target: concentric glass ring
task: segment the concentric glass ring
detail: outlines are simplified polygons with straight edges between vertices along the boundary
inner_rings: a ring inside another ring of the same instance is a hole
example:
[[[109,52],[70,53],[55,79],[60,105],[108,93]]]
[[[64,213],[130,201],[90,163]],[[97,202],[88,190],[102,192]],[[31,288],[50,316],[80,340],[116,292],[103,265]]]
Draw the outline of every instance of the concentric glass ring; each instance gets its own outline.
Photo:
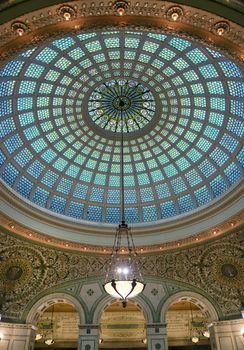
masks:
[[[155,100],[149,89],[143,85],[133,80],[127,80],[122,79],[118,80],[112,80],[101,85],[96,88],[91,95],[89,99],[88,106],[89,115],[94,123],[103,129],[115,132],[121,132],[123,125],[123,132],[127,133],[139,130],[148,124],[153,119],[155,112]]]

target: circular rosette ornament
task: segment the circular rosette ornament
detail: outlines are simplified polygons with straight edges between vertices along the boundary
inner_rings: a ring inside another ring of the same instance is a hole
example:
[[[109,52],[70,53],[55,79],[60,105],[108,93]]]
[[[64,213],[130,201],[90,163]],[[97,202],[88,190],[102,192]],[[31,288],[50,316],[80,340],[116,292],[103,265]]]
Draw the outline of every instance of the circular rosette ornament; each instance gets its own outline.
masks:
[[[12,258],[10,259],[5,261],[1,264],[0,271],[1,278],[0,283],[6,287],[8,289],[12,289],[19,288],[27,283],[31,276],[33,271],[32,267],[28,260],[23,258]]]
[[[21,299],[25,297],[29,297],[32,293],[36,294],[36,288],[42,284],[44,278],[45,272],[43,268],[44,264],[43,258],[39,252],[32,248],[28,247],[17,246],[13,246],[6,249],[2,252],[2,260],[0,266],[0,289],[4,290],[7,294],[8,301],[12,300],[16,301]]]
[[[95,89],[90,96],[88,104],[88,113],[93,122],[98,126],[103,129],[117,133],[121,133],[122,128],[124,133],[130,133],[141,129],[151,122],[154,117],[156,107],[154,97],[148,88],[142,84],[132,80],[118,79],[120,80],[112,80],[102,84]]]
[[[218,281],[222,284],[226,285],[230,287],[236,287],[238,288],[243,285],[244,279],[244,266],[242,262],[237,258],[229,256],[222,256],[224,257],[219,257],[214,263],[212,267],[212,270],[215,276],[217,281]]]

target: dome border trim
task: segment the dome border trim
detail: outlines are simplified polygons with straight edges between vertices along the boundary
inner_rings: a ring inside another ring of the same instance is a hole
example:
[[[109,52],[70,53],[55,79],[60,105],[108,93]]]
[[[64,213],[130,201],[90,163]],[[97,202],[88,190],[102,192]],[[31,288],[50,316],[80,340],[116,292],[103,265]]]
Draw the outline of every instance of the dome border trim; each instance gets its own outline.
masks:
[[[97,0],[93,2],[85,1],[82,4],[78,1],[67,2],[66,6],[71,6],[75,13],[68,21],[60,16],[60,4],[55,5],[31,12],[13,20],[0,25],[1,32],[0,37],[1,46],[0,63],[4,62],[12,57],[19,51],[30,48],[44,41],[73,33],[77,33],[96,28],[104,29],[115,26],[124,28],[147,29],[158,29],[185,37],[200,41],[224,50],[230,55],[236,59],[242,60],[244,56],[244,49],[242,39],[244,33],[244,29],[239,25],[217,15],[192,7],[184,5],[177,6],[182,9],[183,15],[176,21],[168,19],[168,12],[172,7],[179,4],[158,1],[156,4],[153,0],[139,2],[134,0],[131,1],[128,13],[124,16],[117,16],[111,1],[105,1],[103,7]],[[220,35],[216,34],[216,25],[224,21],[229,25],[229,30]],[[16,28],[16,23],[20,24],[22,30],[20,35]]]
[[[25,238],[31,239],[37,242],[67,249],[91,252],[107,253],[111,252],[111,235],[114,235],[115,229],[115,225],[109,224],[91,225],[93,224],[82,225],[79,221],[75,222],[69,221],[61,215],[51,215],[48,211],[42,210],[19,197],[9,188],[8,189],[0,183],[0,193],[2,197],[0,212],[1,223],[2,227],[12,232]],[[170,220],[163,220],[159,223],[152,222],[147,225],[143,224],[131,225],[133,232],[135,242],[139,252],[143,253],[174,249],[191,245],[212,239],[235,229],[244,223],[243,196],[239,196],[243,187],[241,182],[225,195],[211,204],[200,210],[197,210],[190,215],[182,215],[176,219]],[[15,222],[11,218],[16,217]],[[149,237],[151,243],[148,244]],[[99,246],[96,244],[99,240]]]

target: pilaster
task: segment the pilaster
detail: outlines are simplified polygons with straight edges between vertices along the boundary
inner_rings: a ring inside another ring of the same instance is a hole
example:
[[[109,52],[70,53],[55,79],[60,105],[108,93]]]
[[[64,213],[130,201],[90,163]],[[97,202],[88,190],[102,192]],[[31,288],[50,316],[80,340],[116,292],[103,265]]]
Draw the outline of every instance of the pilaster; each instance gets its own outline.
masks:
[[[147,327],[147,338],[148,350],[168,350],[167,335],[166,324],[161,324],[157,323],[155,324],[148,324]]]
[[[99,338],[99,327],[98,325],[86,324],[84,325],[79,325],[79,337],[78,350],[98,350]]]

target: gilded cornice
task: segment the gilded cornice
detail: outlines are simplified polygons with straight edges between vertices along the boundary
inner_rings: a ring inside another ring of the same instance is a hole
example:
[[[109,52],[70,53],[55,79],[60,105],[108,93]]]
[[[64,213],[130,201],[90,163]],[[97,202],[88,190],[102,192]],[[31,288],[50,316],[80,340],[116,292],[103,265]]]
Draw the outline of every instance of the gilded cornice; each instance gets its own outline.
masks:
[[[19,17],[0,26],[0,34],[1,50],[0,60],[3,62],[11,58],[19,51],[25,48],[31,47],[49,39],[62,36],[71,32],[79,32],[91,28],[105,28],[108,26],[138,27],[153,28],[178,33],[178,35],[189,36],[195,40],[203,40],[212,45],[225,50],[232,54],[238,59],[243,59],[244,55],[244,45],[243,41],[244,31],[241,26],[224,18],[200,9],[184,5],[166,1],[130,1],[129,6],[124,17],[118,15],[111,1],[88,1],[76,1],[67,2],[63,5],[58,4],[27,13]],[[180,9],[180,13],[182,13],[176,21],[172,20],[171,16],[172,8]],[[71,17],[69,20],[65,20],[62,9],[63,6],[70,7]],[[216,34],[220,22],[226,24],[226,30],[220,35]],[[18,26],[23,29],[21,35],[18,34]]]
[[[151,245],[152,244],[136,246],[139,254],[152,253],[163,251],[168,251],[183,248],[194,245],[198,245],[210,240],[218,238],[225,234],[238,229],[243,225],[244,219],[244,211],[241,212],[218,225],[215,226],[210,229],[191,236],[186,238],[164,243]],[[110,254],[112,247],[107,246],[86,244],[72,242],[68,240],[57,239],[47,234],[42,234],[21,225],[5,215],[1,214],[0,217],[1,223],[1,227],[14,234],[34,242],[37,244],[43,244],[57,248],[66,249],[70,251],[74,250],[74,251],[94,253],[105,254]],[[125,249],[125,254],[126,252],[126,246]],[[148,239],[149,243],[150,239]]]

